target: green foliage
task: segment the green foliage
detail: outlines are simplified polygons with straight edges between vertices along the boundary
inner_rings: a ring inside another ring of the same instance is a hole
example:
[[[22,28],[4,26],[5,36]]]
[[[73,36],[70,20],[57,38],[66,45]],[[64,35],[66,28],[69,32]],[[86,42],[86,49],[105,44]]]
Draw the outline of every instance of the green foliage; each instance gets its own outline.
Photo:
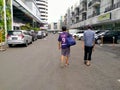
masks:
[[[7,26],[7,30],[11,30],[12,29],[12,25],[11,14],[11,0],[5,0],[6,2],[6,20]]]
[[[19,27],[23,30],[28,30],[28,27],[24,26]]]
[[[2,36],[2,42],[6,41],[5,40],[5,32],[4,27],[5,29],[4,22],[4,14],[3,7],[4,3],[3,0],[0,0],[0,28],[3,29]]]
[[[31,28],[29,23],[20,27],[22,30],[30,30]]]
[[[1,35],[1,33],[3,34],[0,36],[0,40],[1,42],[1,37],[2,37],[2,41],[3,43],[5,40],[5,30],[2,30],[2,32],[1,31],[0,30],[0,35]]]
[[[3,30],[4,26],[4,17],[3,4],[3,0],[0,0],[0,26]]]
[[[11,16],[11,12],[10,8],[6,8],[6,12],[7,22],[7,30],[11,30],[12,26],[12,25],[11,22],[12,24]]]
[[[2,41],[4,42],[6,37],[4,36],[6,35],[5,28],[5,22],[4,24],[5,20],[4,15],[4,11],[3,6],[4,8],[4,2],[3,1],[5,0],[0,0],[0,28],[3,30],[2,35]],[[12,26],[11,23],[12,25],[11,18],[11,9],[10,5],[11,7],[10,3],[11,5],[10,1],[12,0],[6,0],[6,21],[7,25],[6,23],[7,27],[7,30],[11,30]]]
[[[4,32],[2,34],[2,42],[6,41],[5,40],[5,29]]]
[[[33,28],[33,30],[38,31],[41,29],[39,28]]]
[[[3,0],[0,0],[0,6],[3,6],[4,2],[3,4]]]
[[[20,27],[22,30],[32,30],[39,31],[41,29],[36,27],[35,28],[31,27],[29,23],[25,25]]]

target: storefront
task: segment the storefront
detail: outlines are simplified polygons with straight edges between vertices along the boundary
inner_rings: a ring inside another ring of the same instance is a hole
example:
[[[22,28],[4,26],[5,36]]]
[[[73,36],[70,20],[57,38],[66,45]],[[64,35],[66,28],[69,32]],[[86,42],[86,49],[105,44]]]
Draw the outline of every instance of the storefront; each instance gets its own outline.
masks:
[[[115,25],[115,30],[120,30],[120,22],[116,22]]]

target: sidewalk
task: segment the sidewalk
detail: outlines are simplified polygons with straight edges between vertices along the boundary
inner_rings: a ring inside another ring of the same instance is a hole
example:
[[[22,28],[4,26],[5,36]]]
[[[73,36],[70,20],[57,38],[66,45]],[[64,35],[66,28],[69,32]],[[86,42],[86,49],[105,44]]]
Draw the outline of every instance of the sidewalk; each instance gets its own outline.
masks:
[[[5,51],[7,48],[7,44],[6,43],[2,43],[2,45],[0,42],[0,51]]]
[[[100,47],[102,48],[100,49],[104,49],[106,51],[114,53],[120,56],[120,44],[113,44],[115,45],[111,44],[103,44],[102,46],[98,45]]]

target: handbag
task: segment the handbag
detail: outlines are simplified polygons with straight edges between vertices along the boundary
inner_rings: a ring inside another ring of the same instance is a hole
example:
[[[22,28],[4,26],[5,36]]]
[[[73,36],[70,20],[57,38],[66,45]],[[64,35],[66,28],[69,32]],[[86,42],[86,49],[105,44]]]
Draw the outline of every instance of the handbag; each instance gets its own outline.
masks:
[[[75,40],[72,36],[73,35],[69,35],[67,38],[67,45],[70,46],[76,45],[76,41]]]

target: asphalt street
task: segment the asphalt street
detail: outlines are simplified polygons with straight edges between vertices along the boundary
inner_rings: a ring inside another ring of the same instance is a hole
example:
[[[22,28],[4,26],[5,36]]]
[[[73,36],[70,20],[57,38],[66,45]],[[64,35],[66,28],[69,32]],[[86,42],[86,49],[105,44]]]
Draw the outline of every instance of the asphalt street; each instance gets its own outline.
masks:
[[[39,39],[32,44],[27,47],[19,46],[9,48],[8,47],[6,51],[0,52],[0,90],[120,90],[120,55],[115,53],[103,46],[104,47],[102,47],[98,45],[95,46],[95,51],[93,52],[91,66],[87,67],[89,66],[84,65],[83,60],[83,50],[81,46],[81,41],[77,41],[76,45],[71,47],[71,53],[69,63],[71,64],[67,67],[61,68],[60,65],[60,50],[58,50],[57,42],[58,34],[49,34],[49,36],[43,39]]]

